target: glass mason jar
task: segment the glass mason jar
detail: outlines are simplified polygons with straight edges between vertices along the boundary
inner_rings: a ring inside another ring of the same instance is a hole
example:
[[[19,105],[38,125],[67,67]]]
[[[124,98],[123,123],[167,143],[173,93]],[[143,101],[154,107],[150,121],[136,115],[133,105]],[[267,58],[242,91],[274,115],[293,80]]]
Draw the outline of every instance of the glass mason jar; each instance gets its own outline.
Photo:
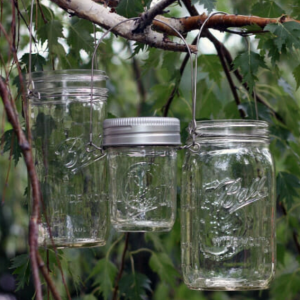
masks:
[[[91,137],[94,143],[100,146],[102,139],[103,124],[106,114],[107,89],[105,88],[107,77],[102,71],[94,71],[93,98],[91,102],[91,70],[63,70],[61,71],[38,72],[32,73],[31,80],[27,77],[29,101],[29,119],[32,136],[32,144],[34,159],[41,190],[42,197],[40,205],[39,231],[38,242],[39,246],[52,247],[51,235],[56,248],[73,247],[88,247],[104,245],[107,231],[108,205],[106,190],[106,161],[100,151],[88,145]]]
[[[180,123],[178,119],[170,118],[149,117],[147,118],[132,118],[108,119],[104,121],[104,147],[107,153],[109,170],[109,188],[111,224],[119,231],[143,232],[148,231],[169,231],[173,226],[176,215],[176,208],[177,182],[176,178],[177,160],[176,146],[181,144],[180,139]]]
[[[275,250],[275,182],[273,161],[269,149],[269,137],[268,124],[262,121],[242,120],[222,120],[218,121],[197,121],[195,146],[186,150],[183,168],[181,203],[181,243],[182,265],[184,280],[189,289],[202,290],[246,290],[267,289],[274,275],[276,255]]]

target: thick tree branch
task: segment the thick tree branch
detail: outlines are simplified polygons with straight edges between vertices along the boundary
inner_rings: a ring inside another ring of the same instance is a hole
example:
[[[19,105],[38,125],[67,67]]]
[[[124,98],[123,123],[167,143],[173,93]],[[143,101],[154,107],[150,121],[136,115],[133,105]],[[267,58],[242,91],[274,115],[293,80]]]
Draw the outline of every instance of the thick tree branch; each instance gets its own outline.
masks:
[[[288,17],[284,15],[278,18],[264,18],[255,16],[233,15],[227,14],[229,15],[213,15],[210,19],[206,24],[206,28],[214,29],[224,31],[229,28],[236,27],[243,27],[252,25],[256,25],[262,28],[271,23],[284,23],[293,21],[300,23],[300,21]],[[199,28],[207,18],[208,16],[204,14],[189,17],[181,18],[167,18],[160,16],[159,18],[166,23],[173,27],[177,30],[182,33],[186,33],[194,30],[198,30]],[[155,27],[159,30],[167,33],[172,35],[172,30],[165,26],[158,23],[154,21],[153,23]]]
[[[112,13],[102,5],[96,3],[91,0],[51,0],[67,12],[88,20],[106,29],[112,28],[122,21],[128,20],[127,19],[115,13]],[[166,50],[181,52],[187,52],[186,46],[183,44],[179,44],[166,39],[163,34],[155,31],[148,26],[143,33],[135,34],[134,31],[137,25],[136,20],[131,20],[115,28],[112,32],[129,40],[132,40],[146,44],[152,47],[160,48]],[[192,52],[196,51],[195,47],[190,46]]]
[[[150,25],[155,17],[163,12],[163,10],[171,4],[177,0],[162,0],[158,3],[140,16],[142,17],[139,19],[137,28],[132,32],[136,33],[142,33],[146,27]]]
[[[128,40],[132,40],[140,42],[156,48],[173,51],[183,52],[187,51],[185,45],[175,43],[165,38],[161,32],[171,35],[178,35],[166,25],[153,20],[153,28],[159,31],[154,31],[149,25],[155,16],[160,13],[168,5],[175,0],[163,0],[147,12],[143,14],[139,20],[132,20],[122,24],[122,26],[116,27],[113,31],[116,35],[120,35]],[[69,13],[88,20],[106,29],[112,28],[120,22],[128,19],[109,11],[106,7],[91,0],[50,0]],[[213,15],[206,25],[206,28],[211,28],[223,31],[233,27],[243,27],[255,24],[262,28],[271,23],[283,23],[291,21],[300,22],[284,15],[278,18],[264,18],[253,16],[231,15]],[[199,28],[207,18],[207,14],[201,14],[183,18],[167,18],[160,16],[157,17],[171,26],[183,34]],[[192,52],[196,52],[196,48],[190,45]]]
[[[32,156],[31,149],[22,129],[20,124],[15,110],[12,105],[11,101],[9,100],[9,96],[6,85],[0,76],[0,93],[8,119],[12,126],[14,131],[17,136],[21,150],[23,154],[25,162],[31,182],[33,199],[33,207],[32,214],[30,219],[29,230],[30,234],[29,239],[30,253],[30,257],[35,287],[37,300],[43,300],[42,295],[41,284],[38,271],[37,252],[37,236],[38,232],[37,227],[37,222],[39,210],[39,205],[40,193],[38,181],[36,172],[34,168],[34,164]]]

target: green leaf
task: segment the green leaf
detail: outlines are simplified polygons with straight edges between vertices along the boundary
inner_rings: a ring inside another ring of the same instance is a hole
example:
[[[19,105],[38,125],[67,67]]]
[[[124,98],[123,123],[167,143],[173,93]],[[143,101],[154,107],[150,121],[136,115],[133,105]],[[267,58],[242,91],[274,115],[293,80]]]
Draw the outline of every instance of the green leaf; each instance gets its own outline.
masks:
[[[284,265],[284,260],[286,249],[285,250],[285,245],[281,244],[282,243],[277,243],[277,260],[278,264]]]
[[[7,130],[3,135],[1,139],[1,146],[4,142],[3,153],[7,152],[11,153],[10,152],[12,148],[12,156],[16,166],[19,161],[20,157],[22,156],[22,152],[20,147],[18,141],[16,134],[15,134],[13,129],[9,130]]]
[[[88,53],[93,52],[94,46],[93,48],[94,41],[93,37],[91,35],[93,32],[93,27],[92,23],[86,20],[77,18],[72,18],[72,22],[70,22],[69,30],[69,34],[67,38],[67,42],[76,54],[74,54],[79,56],[79,53],[82,48],[84,50]]]
[[[143,64],[144,72],[153,68],[154,69],[156,69],[160,63],[161,59],[162,52],[154,48],[150,48],[150,49],[148,52],[148,58],[144,60],[144,66]]]
[[[192,5],[194,5],[198,3],[203,5],[205,9],[207,9],[209,13],[214,9],[216,4],[217,0],[191,0]]]
[[[296,81],[296,88],[297,90],[300,86],[300,63],[293,71],[293,75]]]
[[[299,119],[300,121],[300,109],[298,105],[294,99],[288,96],[282,96],[279,101],[278,104],[280,114],[283,118],[285,120],[285,124],[290,131],[297,137],[299,137],[300,135],[300,128],[298,122]]]
[[[24,288],[25,284],[27,285],[29,284],[30,276],[30,262],[29,255],[27,254],[22,254],[12,259],[12,264],[10,268],[11,269],[15,269],[12,274],[16,275],[17,279],[17,286],[16,291],[21,290]]]
[[[216,55],[202,55],[198,60],[198,65],[202,67],[202,72],[204,72],[208,74],[209,79],[217,83],[220,88],[220,86],[222,78],[221,72],[222,74],[222,68],[219,57]]]
[[[178,62],[180,62],[180,54],[170,51],[165,51],[163,54],[162,66],[161,67],[162,69],[166,69],[168,73],[170,76],[170,80],[173,80],[177,75],[177,74],[176,70],[178,66]]]
[[[160,279],[165,282],[169,284],[173,287],[175,286],[175,281],[176,279],[179,275],[177,271],[174,267],[172,262],[168,255],[165,253],[155,253],[153,252],[150,258],[149,263],[150,268],[159,275]]]
[[[10,269],[15,269],[20,267],[28,263],[29,259],[29,255],[27,254],[23,254],[19,255],[15,257],[10,261],[12,261],[12,265],[11,265]]]
[[[54,19],[54,14],[53,10],[48,7],[45,6],[40,3],[39,3],[38,7],[35,3],[33,6],[33,22],[35,25],[35,30],[37,30],[37,29],[45,24],[45,20],[47,22],[49,22]],[[28,6],[27,9],[28,12],[30,12],[32,7]],[[41,10],[43,13],[43,14],[39,11]]]
[[[140,13],[144,12],[144,8],[147,7],[148,9],[150,5],[152,0],[143,0],[145,1],[137,0],[122,0],[119,4],[116,9],[116,12],[121,15],[128,18],[137,17],[138,17]]]
[[[44,140],[45,140],[49,139],[53,130],[56,129],[56,123],[54,119],[50,115],[46,115],[42,112],[40,112],[37,116],[35,125],[33,128],[32,133],[34,138],[41,138]]]
[[[104,299],[108,299],[111,292],[113,288],[113,284],[117,273],[117,269],[115,265],[107,259],[103,258],[104,259],[99,260],[95,267],[92,270],[88,278],[95,277],[94,284],[94,286],[99,285],[99,289],[98,292],[103,295]]]
[[[273,1],[261,1],[254,4],[251,10],[251,14],[257,16],[268,18],[274,18],[279,17],[283,14],[285,13],[284,10]]]
[[[229,119],[238,119],[240,118],[240,114],[236,103],[235,101],[231,101],[227,104],[226,104],[224,108],[223,107],[224,118]]]
[[[84,300],[97,300],[97,299],[94,295],[90,294],[92,295],[85,295],[83,299]]]
[[[279,52],[281,52],[284,45],[288,50],[293,50],[293,46],[294,47],[298,49],[300,48],[300,24],[296,22],[288,22],[284,23],[268,24],[264,29],[265,31],[269,31],[275,35],[274,42]]]
[[[236,57],[233,63],[235,68],[236,69],[240,68],[240,70],[243,76],[243,83],[247,83],[249,88],[249,93],[252,94],[253,88],[255,84],[255,82],[259,79],[255,76],[259,68],[264,68],[268,69],[264,61],[264,58],[262,57],[258,54],[251,51],[250,52],[246,51]]]
[[[300,4],[298,0],[294,0],[294,3],[292,5],[293,9],[290,15],[292,17],[296,19],[300,16]]]
[[[279,52],[277,47],[275,45],[273,37],[271,34],[272,33],[267,33],[263,35],[259,35],[259,39],[258,48],[259,49],[261,50],[261,55],[265,55],[266,51],[268,54],[268,58],[269,56],[274,67],[276,63],[280,58],[280,56],[281,54],[286,52],[286,50],[285,46],[283,47],[281,53],[280,52]]]
[[[136,42],[133,45],[133,52],[131,56],[130,55],[129,59],[136,55],[137,54],[141,51],[142,51],[147,49],[147,45],[142,43]]]
[[[266,106],[261,103],[257,102],[257,106],[259,119],[261,119],[267,121],[268,123],[272,123],[272,118],[273,114],[271,110]],[[248,102],[244,103],[240,103],[239,108],[242,108],[246,114],[246,118],[249,119],[253,120],[256,119],[256,112],[255,103],[253,102]]]
[[[32,59],[31,64],[31,70],[32,72],[37,71],[43,71],[43,66],[45,66],[47,64],[46,59],[42,56],[38,54],[32,54],[31,59]],[[26,53],[21,57],[20,62],[21,62],[26,65],[26,69],[29,70],[29,53]]]
[[[43,43],[47,41],[48,42],[48,46],[51,52],[53,45],[59,44],[58,41],[59,38],[64,38],[63,31],[63,27],[60,21],[56,20],[52,20],[42,26],[37,30],[37,34],[41,41]]]
[[[279,172],[277,177],[277,181],[276,186],[277,184],[277,196],[279,197],[279,201],[284,201],[285,205],[286,203],[286,208],[289,209],[291,208],[294,202],[294,197],[299,197],[298,189],[300,189],[300,182],[298,178],[294,175],[286,172]]]
[[[287,300],[298,299],[298,296],[296,299],[295,296],[299,293],[300,289],[300,285],[299,284],[300,278],[299,274],[295,273],[290,273],[292,274],[284,274],[280,276],[278,276],[274,282],[273,281],[271,293],[273,297],[272,299],[277,300]]]
[[[121,279],[119,283],[120,292],[123,297],[124,295],[124,299],[127,300],[133,299],[136,300],[141,300],[145,299],[146,295],[145,290],[152,291],[150,285],[151,282],[148,277],[143,274],[139,273],[134,273],[136,274],[125,274]]]
[[[293,88],[285,79],[281,77],[278,81],[278,85],[283,88],[284,92],[289,95],[292,99],[296,100],[294,94],[294,90]]]
[[[159,236],[160,235],[158,235],[150,232],[146,232],[148,233],[145,233],[145,238],[146,242],[152,241],[150,242],[152,242],[154,246],[157,251],[165,251],[165,248]]]

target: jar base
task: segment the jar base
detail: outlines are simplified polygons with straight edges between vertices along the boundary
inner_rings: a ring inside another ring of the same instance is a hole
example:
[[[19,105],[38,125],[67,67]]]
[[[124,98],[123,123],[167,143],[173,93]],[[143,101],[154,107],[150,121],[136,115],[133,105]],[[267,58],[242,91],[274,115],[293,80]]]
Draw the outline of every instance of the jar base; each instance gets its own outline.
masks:
[[[53,241],[57,249],[72,248],[88,248],[104,246],[106,243],[106,241],[102,239],[87,239],[81,238],[83,239],[78,239],[70,240],[62,238],[53,238]],[[47,239],[40,242],[39,240],[38,244],[38,248],[53,248],[53,245],[51,239]]]
[[[268,289],[269,287],[270,280],[260,280],[254,281],[234,279],[198,279],[191,285],[186,283],[187,287],[192,290],[213,291],[240,291],[261,290]]]
[[[168,232],[172,229],[173,225],[173,223],[162,222],[144,221],[139,221],[141,222],[126,223],[128,224],[120,223],[112,223],[112,226],[119,232]]]

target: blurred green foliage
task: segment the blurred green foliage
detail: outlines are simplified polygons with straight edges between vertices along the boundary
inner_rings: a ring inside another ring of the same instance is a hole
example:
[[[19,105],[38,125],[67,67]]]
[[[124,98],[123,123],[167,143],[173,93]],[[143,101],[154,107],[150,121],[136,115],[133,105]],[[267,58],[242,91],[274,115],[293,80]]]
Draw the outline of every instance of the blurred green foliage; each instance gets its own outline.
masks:
[[[300,90],[300,24],[290,23],[270,24],[265,28],[269,33],[258,34],[247,39],[226,33],[217,36],[223,40],[234,58],[234,67],[242,73],[244,80],[266,104],[258,103],[258,117],[271,125],[271,150],[276,163],[277,181],[277,274],[270,290],[245,292],[200,292],[188,290],[182,282],[180,266],[180,222],[179,217],[171,233],[130,234],[123,275],[119,283],[120,299],[191,300],[250,300],[254,299],[273,300],[300,300],[300,255],[299,251],[300,213]],[[162,116],[165,105],[174,87],[179,86],[168,115],[181,119],[183,143],[187,135],[186,129],[191,119],[191,80],[189,63],[181,78],[179,70],[185,54],[166,52],[130,42],[110,34],[99,47],[96,57],[98,68],[104,70],[109,76],[108,87],[109,91],[108,110],[110,115],[119,117],[146,116]],[[28,222],[27,203],[24,194],[27,185],[26,172],[16,140],[0,106],[1,121],[0,194],[4,204],[0,205],[0,283],[3,275],[13,273],[17,283],[15,295],[18,299],[31,299],[34,293],[30,277],[30,265],[28,261],[27,232]],[[34,39],[31,71],[58,69],[80,69],[91,68],[91,59],[94,46],[94,35],[97,40],[104,31],[88,21],[69,16],[48,1],[44,1],[38,6],[34,5]],[[59,251],[56,255],[52,250],[41,253],[62,296],[66,299],[66,294],[57,262],[59,258],[73,300],[111,299],[116,278],[119,271],[124,244],[124,236],[111,230],[106,246],[101,248]],[[238,108],[242,109],[248,119],[256,118],[254,99],[238,81],[234,82],[241,101],[239,108],[235,103],[216,51],[204,40],[200,46],[200,52],[208,53],[199,55],[197,91],[197,119],[231,119],[240,118]],[[192,3],[198,5],[199,11],[217,9],[239,14],[253,14],[263,17],[278,17],[285,14],[300,18],[300,0],[212,0],[193,0]],[[27,27],[29,23],[29,0],[17,1],[19,12],[16,38],[17,52],[22,70],[25,74],[29,69],[29,35]],[[0,40],[1,76],[10,81],[11,94],[15,97],[20,119],[24,124],[16,65],[12,63],[12,59],[6,37],[1,33]],[[127,17],[138,16],[152,1],[122,0],[117,12]],[[12,1],[1,1],[1,23],[7,32],[11,33]],[[140,79],[146,93],[146,100],[141,96],[132,59],[137,61],[140,71]],[[188,14],[180,5],[174,5],[170,14],[183,16]],[[183,153],[179,152],[178,170],[180,174]],[[0,284],[0,294],[6,289]],[[45,300],[48,288],[44,284]],[[178,190],[180,190],[180,175],[178,179]],[[36,135],[40,134],[36,127]]]

